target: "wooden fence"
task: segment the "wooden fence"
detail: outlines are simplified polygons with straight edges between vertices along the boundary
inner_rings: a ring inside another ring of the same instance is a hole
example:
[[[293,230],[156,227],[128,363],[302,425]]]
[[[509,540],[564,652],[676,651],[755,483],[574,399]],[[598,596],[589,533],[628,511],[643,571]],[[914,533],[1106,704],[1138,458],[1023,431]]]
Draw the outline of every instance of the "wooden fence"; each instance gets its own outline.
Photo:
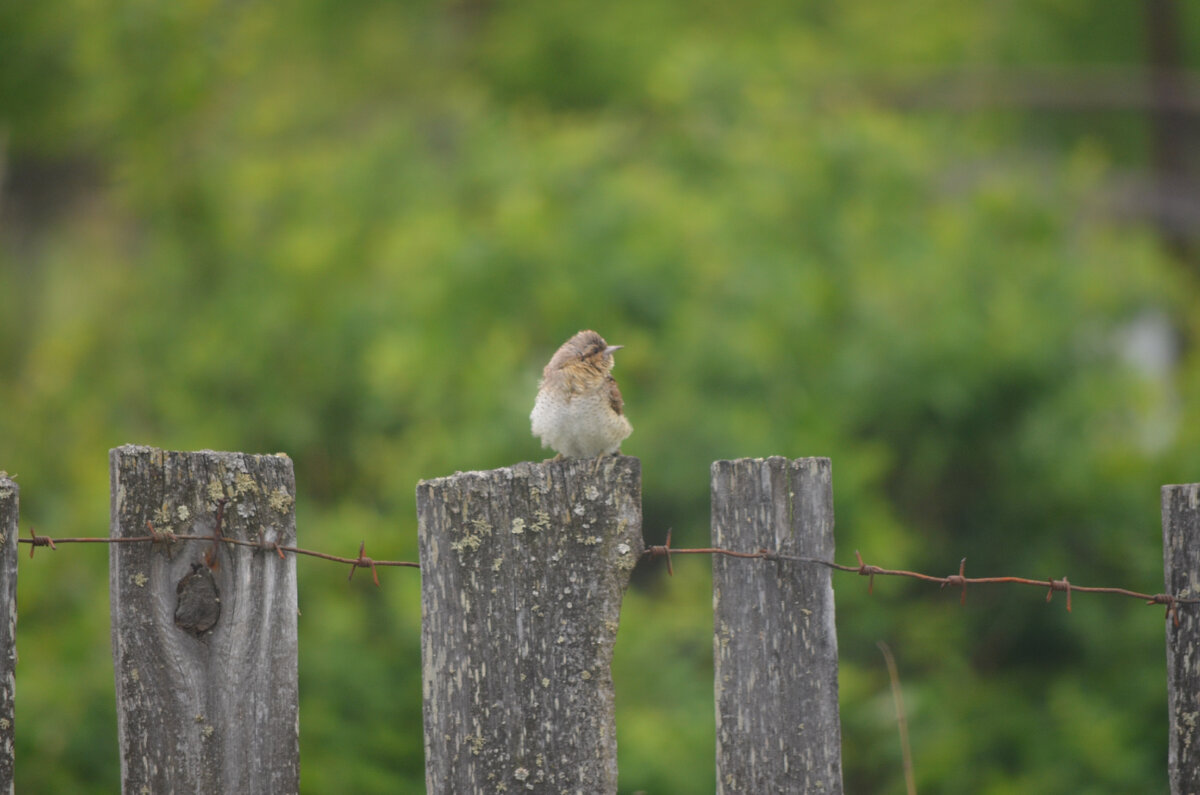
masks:
[[[616,792],[617,780],[614,690],[610,668],[623,593],[642,550],[640,461],[615,457],[519,465],[420,482],[417,491],[422,588],[422,645],[426,778],[429,793],[537,792],[564,793]],[[288,793],[299,789],[296,560],[277,547],[295,545],[294,480],[290,458],[205,451],[186,454],[128,445],[111,451],[110,589],[123,792]],[[842,792],[834,605],[829,568],[791,560],[713,557],[717,788],[719,792]],[[834,552],[832,478],[828,458],[717,461],[712,467],[713,546],[831,560]],[[1200,710],[1200,610],[1187,603],[1167,625],[1170,784],[1172,793],[1200,792],[1200,744],[1195,736]],[[0,789],[12,793],[18,487],[0,475],[0,598],[9,620],[0,622]],[[1200,581],[1200,484],[1162,488],[1166,592],[1191,597]]]

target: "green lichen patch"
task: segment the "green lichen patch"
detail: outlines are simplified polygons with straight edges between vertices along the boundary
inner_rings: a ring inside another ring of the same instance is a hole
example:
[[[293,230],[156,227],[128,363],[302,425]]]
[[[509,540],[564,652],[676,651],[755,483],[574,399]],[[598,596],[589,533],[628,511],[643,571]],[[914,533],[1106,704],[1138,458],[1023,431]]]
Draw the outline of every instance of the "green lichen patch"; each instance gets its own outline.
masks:
[[[282,488],[277,488],[268,494],[268,504],[271,509],[282,514],[286,514],[291,508],[294,502],[294,497],[286,490]]]
[[[245,472],[239,472],[235,475],[234,484],[234,491],[235,495],[240,496],[247,494],[254,494],[259,493],[260,489],[258,484],[254,477]]]

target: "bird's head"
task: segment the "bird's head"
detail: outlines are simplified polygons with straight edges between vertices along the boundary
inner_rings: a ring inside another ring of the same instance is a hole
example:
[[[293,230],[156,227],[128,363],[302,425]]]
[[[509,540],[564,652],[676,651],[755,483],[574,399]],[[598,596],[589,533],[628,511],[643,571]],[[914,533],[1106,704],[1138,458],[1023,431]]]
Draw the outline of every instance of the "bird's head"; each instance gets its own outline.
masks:
[[[577,333],[561,346],[548,365],[547,370],[561,369],[582,366],[607,374],[613,367],[613,353],[624,346],[618,345],[609,345],[596,331],[585,330]]]

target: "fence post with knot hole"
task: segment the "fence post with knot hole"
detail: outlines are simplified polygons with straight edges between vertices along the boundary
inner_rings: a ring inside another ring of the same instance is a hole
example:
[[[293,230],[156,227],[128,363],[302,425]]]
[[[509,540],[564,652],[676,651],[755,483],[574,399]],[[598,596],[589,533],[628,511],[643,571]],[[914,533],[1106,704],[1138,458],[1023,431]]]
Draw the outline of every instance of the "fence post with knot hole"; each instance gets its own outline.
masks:
[[[123,792],[266,793],[298,793],[299,786],[297,597],[294,555],[282,555],[273,545],[295,545],[293,462],[286,456],[215,452],[169,452],[139,445],[110,450],[111,494],[111,539],[153,536],[157,540],[110,544],[111,617]],[[254,545],[234,545],[220,539],[237,539]],[[203,540],[185,540],[176,536],[203,536]]]
[[[620,456],[520,464],[492,471],[463,473],[418,484],[417,491],[422,592],[422,651],[427,791],[432,793],[549,792],[615,793],[618,785],[611,662],[623,593],[642,550],[640,461]]]
[[[827,567],[800,561],[749,559],[713,555],[717,787],[718,793],[818,792],[830,795],[842,792],[837,646],[831,573]],[[712,538],[714,547],[746,552],[770,550],[787,555],[832,560],[834,551],[831,465],[829,458],[771,458],[713,462],[712,469]]]
[[[1178,620],[1178,626],[1169,613],[1166,625],[1168,707],[1169,717],[1168,772],[1171,795],[1183,795],[1200,792],[1200,614],[1194,605],[1182,605],[1173,611]],[[1200,483],[1163,486],[1161,495],[1165,578],[1165,593],[1184,598],[1196,598],[1200,593]]]
[[[19,486],[4,472],[0,470],[0,793],[14,793],[14,744],[15,740],[14,721],[15,669],[16,663],[15,636],[17,617],[17,554],[19,530]]]

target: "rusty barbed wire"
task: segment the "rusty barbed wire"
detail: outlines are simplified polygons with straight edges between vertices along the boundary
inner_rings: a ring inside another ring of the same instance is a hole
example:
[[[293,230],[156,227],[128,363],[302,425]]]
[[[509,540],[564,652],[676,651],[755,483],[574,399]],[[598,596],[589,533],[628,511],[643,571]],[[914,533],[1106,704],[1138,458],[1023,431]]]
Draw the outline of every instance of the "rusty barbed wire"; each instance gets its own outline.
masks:
[[[890,569],[866,563],[859,551],[855,551],[857,565],[842,564],[819,558],[789,554],[767,549],[745,552],[716,547],[676,548],[671,546],[672,529],[668,529],[666,541],[661,545],[648,545],[640,556],[649,559],[665,557],[668,575],[673,575],[672,555],[704,555],[816,564],[835,570],[868,577],[868,593],[873,593],[875,576],[891,576],[907,578],[960,589],[960,603],[965,605],[967,585],[1010,584],[1047,588],[1046,601],[1051,602],[1055,591],[1066,592],[1066,610],[1072,611],[1072,593],[1109,594],[1142,600],[1149,605],[1162,605],[1175,626],[1179,626],[1178,605],[1200,604],[1200,598],[1181,597],[1164,593],[1150,594],[1117,587],[1074,585],[1065,575],[1061,579],[1008,576],[970,577],[965,576],[966,558],[961,559],[957,574],[941,576],[900,569]],[[421,568],[418,562],[373,559],[365,554],[365,540],[361,542],[357,557],[346,557],[274,542],[242,540],[222,535],[219,527],[224,507],[218,503],[217,523],[212,534],[188,535],[156,530],[150,522],[146,522],[149,535],[116,538],[104,537],[71,537],[55,538],[37,535],[31,525],[29,538],[19,538],[17,542],[31,545],[30,558],[38,546],[56,550],[58,544],[79,543],[160,543],[176,541],[209,541],[214,545],[206,554],[206,561],[211,567],[216,544],[223,543],[276,552],[282,560],[285,552],[351,565],[348,581],[359,568],[370,568],[374,585],[379,586],[377,567]]]
[[[778,561],[782,560],[817,564],[834,570],[855,573],[869,578],[868,593],[873,593],[875,575],[904,577],[937,584],[942,588],[953,586],[961,589],[960,604],[965,605],[967,584],[1013,584],[1048,588],[1045,601],[1050,602],[1055,591],[1066,592],[1066,609],[1072,611],[1071,592],[1109,594],[1144,600],[1147,605],[1163,605],[1166,609],[1165,618],[1170,617],[1175,627],[1179,627],[1178,604],[1200,604],[1200,598],[1179,597],[1166,593],[1150,594],[1117,587],[1081,586],[1070,583],[1066,576],[1059,579],[1047,578],[1043,579],[1008,576],[970,578],[965,576],[966,557],[961,559],[957,575],[937,576],[906,570],[885,568],[865,563],[859,551],[855,550],[858,566],[841,564],[819,558],[793,555],[765,549],[754,552],[739,552],[715,547],[684,549],[670,547],[671,532],[669,528],[665,544],[648,546],[643,553],[643,557],[665,557],[669,575],[673,573],[670,558],[672,554],[704,554]]]
[[[46,547],[57,551],[57,544],[80,543],[163,543],[177,541],[205,541],[218,542],[276,552],[282,560],[285,552],[351,565],[349,581],[358,568],[370,568],[375,586],[380,586],[376,566],[420,568],[419,563],[406,561],[377,560],[365,555],[365,540],[360,543],[358,557],[345,557],[276,542],[255,541],[233,538],[219,534],[219,524],[212,535],[177,534],[170,531],[158,531],[147,521],[147,529],[151,535],[113,538],[107,537],[69,537],[55,538],[37,535],[31,525],[29,538],[18,538],[18,543],[31,544],[30,555],[32,559],[36,547]],[[206,552],[206,563],[212,560]]]

